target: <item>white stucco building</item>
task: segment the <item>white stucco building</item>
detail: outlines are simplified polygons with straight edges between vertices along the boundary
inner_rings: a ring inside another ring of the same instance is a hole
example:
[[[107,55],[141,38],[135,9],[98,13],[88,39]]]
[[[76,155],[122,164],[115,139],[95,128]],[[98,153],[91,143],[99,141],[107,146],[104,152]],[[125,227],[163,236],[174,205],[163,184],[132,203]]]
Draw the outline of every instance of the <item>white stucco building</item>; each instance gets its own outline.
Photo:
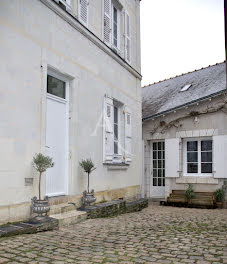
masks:
[[[221,63],[206,68],[182,75],[147,86],[142,89],[143,105],[143,128],[144,150],[144,174],[143,187],[144,193],[147,197],[156,198],[167,198],[173,190],[186,190],[188,182],[192,184],[196,192],[213,192],[222,186],[227,175],[227,99],[225,63]]]
[[[94,190],[98,201],[120,198],[134,198],[139,196],[141,191],[142,157],[141,93],[140,54],[140,0],[9,0],[1,0],[0,5],[0,56],[1,60],[0,73],[0,159],[0,224],[29,217],[31,197],[38,194],[38,175],[31,166],[33,154],[40,152],[52,156],[56,166],[48,170],[42,181],[42,194],[51,197],[51,204],[72,201],[79,205],[82,192],[86,189],[87,178],[79,166],[80,159],[91,158],[97,168],[91,175],[91,186]]]

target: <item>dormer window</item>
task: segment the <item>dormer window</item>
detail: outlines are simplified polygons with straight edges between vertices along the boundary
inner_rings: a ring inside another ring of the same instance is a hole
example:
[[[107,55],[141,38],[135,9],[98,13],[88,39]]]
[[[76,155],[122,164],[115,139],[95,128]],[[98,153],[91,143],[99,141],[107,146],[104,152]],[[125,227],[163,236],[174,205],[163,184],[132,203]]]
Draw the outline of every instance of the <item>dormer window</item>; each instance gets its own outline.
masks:
[[[187,91],[192,85],[193,84],[188,84],[184,86],[180,91],[181,92]]]

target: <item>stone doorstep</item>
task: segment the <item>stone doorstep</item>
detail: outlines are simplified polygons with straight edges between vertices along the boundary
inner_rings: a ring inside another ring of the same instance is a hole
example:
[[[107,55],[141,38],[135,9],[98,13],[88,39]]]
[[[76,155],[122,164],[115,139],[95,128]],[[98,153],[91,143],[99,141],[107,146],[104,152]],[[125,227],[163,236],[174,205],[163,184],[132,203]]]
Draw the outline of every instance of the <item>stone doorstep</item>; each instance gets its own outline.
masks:
[[[50,217],[57,220],[58,222],[59,227],[64,226],[65,226],[78,223],[87,219],[87,212],[83,211],[73,210],[70,211],[51,215]]]
[[[68,203],[64,203],[60,204],[52,205],[51,204],[50,209],[49,215],[59,214],[71,211],[76,210],[76,205]]]

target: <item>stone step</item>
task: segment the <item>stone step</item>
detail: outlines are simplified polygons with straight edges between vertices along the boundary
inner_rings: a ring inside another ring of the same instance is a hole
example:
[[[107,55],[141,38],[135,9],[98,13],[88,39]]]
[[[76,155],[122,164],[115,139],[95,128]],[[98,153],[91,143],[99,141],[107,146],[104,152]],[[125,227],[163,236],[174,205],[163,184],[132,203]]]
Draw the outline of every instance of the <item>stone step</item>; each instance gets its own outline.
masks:
[[[81,211],[73,210],[71,211],[65,212],[63,213],[50,215],[51,218],[58,220],[59,227],[64,226],[65,226],[78,223],[87,219],[87,212]]]
[[[211,192],[195,192],[196,196],[200,196],[213,197],[213,193]],[[185,190],[174,190],[173,189],[172,194],[177,195],[184,195],[185,194]]]
[[[61,203],[63,204],[51,205],[50,208],[50,215],[59,214],[67,212],[74,210],[76,210],[76,206],[73,204],[65,203]]]
[[[49,197],[49,202],[50,206],[68,203],[69,199],[69,196],[65,195],[60,195],[62,196]]]

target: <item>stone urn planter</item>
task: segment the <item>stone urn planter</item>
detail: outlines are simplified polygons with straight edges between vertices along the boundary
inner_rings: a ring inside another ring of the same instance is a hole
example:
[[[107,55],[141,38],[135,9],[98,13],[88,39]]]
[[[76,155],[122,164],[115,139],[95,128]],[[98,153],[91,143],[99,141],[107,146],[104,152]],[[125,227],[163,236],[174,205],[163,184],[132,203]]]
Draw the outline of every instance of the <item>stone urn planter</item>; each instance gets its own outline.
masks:
[[[96,199],[94,196],[94,191],[93,188],[89,194],[86,190],[83,192],[82,202],[82,206],[85,207],[87,205],[89,205],[97,200]]]
[[[45,156],[41,153],[37,153],[33,158],[33,166],[39,173],[39,198],[38,200],[36,196],[31,199],[32,201],[31,208],[31,212],[34,213],[38,214],[38,216],[46,216],[50,209],[48,198],[49,197],[45,196],[43,201],[41,198],[41,179],[42,173],[46,171],[49,168],[53,167],[54,165],[53,161],[52,163],[52,158]]]
[[[44,200],[38,200],[37,197],[34,197],[30,200],[32,200],[32,204],[31,209],[32,209],[32,213],[36,213],[39,216],[46,216],[47,214],[50,210],[49,202],[48,200],[48,196],[46,196],[45,195]]]

